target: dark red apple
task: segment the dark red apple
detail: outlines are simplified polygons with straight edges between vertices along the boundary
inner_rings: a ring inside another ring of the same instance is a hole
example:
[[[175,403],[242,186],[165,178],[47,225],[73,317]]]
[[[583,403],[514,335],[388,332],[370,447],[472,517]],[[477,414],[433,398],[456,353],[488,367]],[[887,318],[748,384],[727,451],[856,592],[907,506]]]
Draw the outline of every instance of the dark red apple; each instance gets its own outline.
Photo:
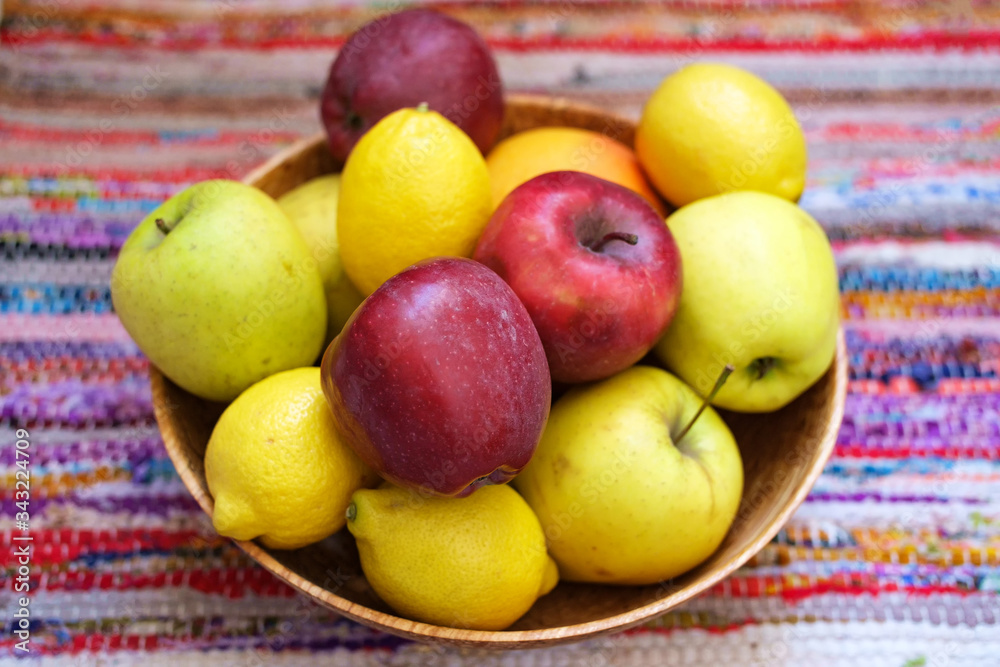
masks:
[[[434,495],[465,496],[484,484],[505,484],[529,462],[545,426],[551,401],[551,387],[544,349],[528,314],[510,287],[487,267],[466,258],[437,258],[416,264],[386,281],[358,308],[324,355],[321,374],[323,390],[332,408],[339,431],[358,456],[384,478],[400,486],[419,488]]]
[[[485,42],[470,26],[438,12],[425,9],[413,9],[380,17],[361,27],[346,42],[333,62],[321,99],[321,117],[334,158],[342,165],[359,138],[382,118],[398,109],[425,103],[464,130],[484,154],[492,147],[500,131],[504,112],[503,91],[496,65]]]
[[[543,174],[519,186],[499,204],[481,237],[473,257],[498,273],[513,289],[528,310],[545,348],[553,380],[574,383],[605,378],[634,364],[649,351],[667,328],[679,301],[682,280],[680,252],[663,219],[642,197],[623,187],[581,172],[566,171]]]

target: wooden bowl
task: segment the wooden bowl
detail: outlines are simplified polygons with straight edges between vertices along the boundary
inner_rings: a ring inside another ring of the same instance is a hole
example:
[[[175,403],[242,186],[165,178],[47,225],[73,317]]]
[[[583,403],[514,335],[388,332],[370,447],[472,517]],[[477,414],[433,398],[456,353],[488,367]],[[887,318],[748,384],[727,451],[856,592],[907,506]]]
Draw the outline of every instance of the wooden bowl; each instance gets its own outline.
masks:
[[[353,540],[346,530],[316,545],[292,551],[270,550],[255,542],[236,542],[249,556],[297,590],[349,618],[397,635],[427,642],[491,648],[521,648],[555,644],[622,630],[656,617],[713,586],[750,559],[771,540],[804,499],[832,451],[843,413],[847,379],[845,346],[841,332],[834,364],[814,386],[780,412],[758,415],[723,413],[739,444],[745,468],[745,490],[737,518],[719,549],[701,565],[672,581],[640,588],[560,583],[553,592],[539,599],[527,614],[507,631],[479,631],[436,626],[400,618],[372,592],[362,573]],[[204,476],[203,457],[213,427],[224,406],[192,397],[151,367],[150,371],[155,412],[167,451],[184,483],[209,516],[214,509]],[[599,110],[548,98],[511,96],[507,108],[504,135],[539,126],[574,126],[605,133],[631,146],[634,124]],[[276,198],[306,180],[333,170],[323,135],[316,135],[285,150],[244,179]]]

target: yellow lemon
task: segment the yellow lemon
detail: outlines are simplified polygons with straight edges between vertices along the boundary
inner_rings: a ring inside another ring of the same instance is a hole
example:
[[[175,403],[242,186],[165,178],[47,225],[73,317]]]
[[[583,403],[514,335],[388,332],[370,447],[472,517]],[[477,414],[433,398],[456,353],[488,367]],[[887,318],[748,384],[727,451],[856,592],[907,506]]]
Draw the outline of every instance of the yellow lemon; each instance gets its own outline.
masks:
[[[805,138],[793,111],[778,91],[757,76],[739,68],[718,64],[694,64],[686,67],[666,78],[648,100],[636,131],[635,144],[640,161],[659,192],[675,206],[682,206],[698,199],[733,190],[757,190],[795,201],[801,194],[805,184],[807,157]]]
[[[277,203],[302,234],[317,265],[322,279],[327,302],[328,323],[326,337],[327,344],[340,332],[347,320],[364,298],[349,280],[342,265],[337,234],[337,212],[340,190],[340,174],[329,174],[312,179],[288,192],[277,199]]]
[[[362,137],[351,153],[343,171],[337,224],[343,266],[351,280],[365,296],[378,288],[385,280],[418,261],[437,256],[470,256],[492,210],[492,198],[485,160],[470,138],[455,125],[439,114],[422,106],[416,109],[401,109],[384,118]]]
[[[410,490],[387,485],[378,489],[356,491],[347,512],[349,531],[356,537],[363,572],[376,593],[396,611],[415,620],[451,627],[487,630],[505,629],[524,614],[538,597],[549,592],[559,580],[556,565],[548,555],[540,522],[525,501],[508,485],[485,486],[466,498],[430,498]]]
[[[213,523],[219,534],[241,540],[259,538],[268,548],[293,549],[319,541],[343,527],[351,494],[361,487],[375,484],[379,478],[338,438],[332,415],[321,389],[319,368],[309,367],[277,373],[249,387],[226,408],[214,429],[205,453],[205,473],[209,489],[214,499]]]

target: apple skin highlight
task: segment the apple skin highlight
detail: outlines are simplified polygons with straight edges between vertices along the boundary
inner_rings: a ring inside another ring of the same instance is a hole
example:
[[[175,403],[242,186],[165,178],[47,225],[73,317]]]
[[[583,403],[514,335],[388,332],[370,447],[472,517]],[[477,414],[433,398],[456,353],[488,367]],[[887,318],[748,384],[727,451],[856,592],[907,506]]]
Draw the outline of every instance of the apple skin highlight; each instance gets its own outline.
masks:
[[[323,356],[322,386],[343,437],[364,462],[395,484],[442,496],[465,496],[482,485],[508,482],[528,463],[544,430],[551,403],[551,385],[544,350],[530,317],[511,289],[493,272],[470,259],[440,258],[421,262],[388,280],[362,304]]]
[[[516,188],[497,208],[485,229],[473,257],[498,273],[509,284],[527,308],[544,344],[553,380],[561,383],[576,383],[605,378],[636,363],[651,349],[670,323],[679,301],[682,285],[680,252],[662,217],[640,196],[621,186],[581,172],[564,171],[545,173]],[[632,244],[623,237],[635,237]]]

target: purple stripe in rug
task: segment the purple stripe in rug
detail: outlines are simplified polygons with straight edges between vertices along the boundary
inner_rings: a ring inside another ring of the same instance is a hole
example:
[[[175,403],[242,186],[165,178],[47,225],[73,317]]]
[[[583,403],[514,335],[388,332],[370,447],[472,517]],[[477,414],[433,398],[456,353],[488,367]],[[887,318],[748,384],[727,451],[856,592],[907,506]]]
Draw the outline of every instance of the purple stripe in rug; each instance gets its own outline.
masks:
[[[144,514],[165,517],[174,512],[185,512],[197,515],[201,512],[200,507],[191,495],[157,496],[150,497],[138,496],[120,496],[82,497],[78,494],[74,493],[66,496],[32,498],[31,503],[32,512],[37,516],[43,513],[51,505],[62,507],[69,506],[95,511],[105,514],[127,513],[132,514]],[[3,501],[0,515],[13,517],[18,510],[14,504],[14,499]]]
[[[968,505],[987,505],[987,501],[976,498],[951,498],[931,495],[909,494],[893,494],[874,492],[838,493],[813,491],[807,497],[806,502],[840,502],[847,503],[868,502],[897,504],[898,503],[951,504],[957,503]]]

